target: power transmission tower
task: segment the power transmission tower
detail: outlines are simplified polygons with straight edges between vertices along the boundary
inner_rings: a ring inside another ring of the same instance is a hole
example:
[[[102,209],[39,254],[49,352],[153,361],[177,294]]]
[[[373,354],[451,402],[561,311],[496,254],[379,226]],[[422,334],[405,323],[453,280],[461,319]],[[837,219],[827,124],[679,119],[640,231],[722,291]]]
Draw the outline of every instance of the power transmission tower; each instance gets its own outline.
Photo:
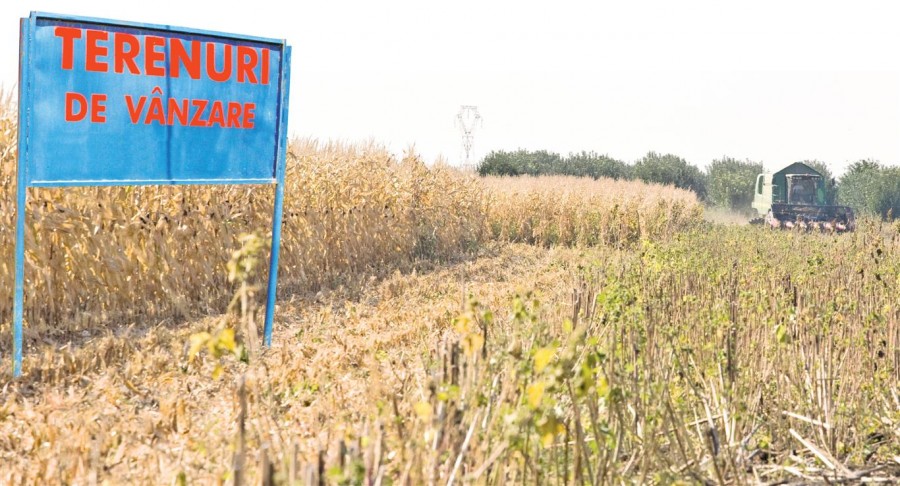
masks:
[[[467,105],[462,105],[457,115],[457,126],[460,128],[462,136],[463,166],[466,168],[470,168],[474,165],[471,160],[474,134],[473,133],[476,127],[482,125],[482,118],[478,111],[477,106]]]

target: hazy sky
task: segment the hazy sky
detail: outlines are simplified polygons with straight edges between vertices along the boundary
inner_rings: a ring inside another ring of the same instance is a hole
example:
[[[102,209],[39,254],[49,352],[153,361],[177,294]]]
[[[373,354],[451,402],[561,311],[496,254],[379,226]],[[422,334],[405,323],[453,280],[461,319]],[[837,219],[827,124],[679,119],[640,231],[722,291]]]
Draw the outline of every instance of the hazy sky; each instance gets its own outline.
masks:
[[[461,158],[461,144],[454,118],[461,104],[478,105],[484,124],[474,133],[477,156],[495,149],[545,149],[561,152],[593,150],[632,162],[650,150],[675,153],[702,167],[723,154],[762,161],[772,170],[798,159],[815,158],[828,162],[837,172],[854,159],[873,158],[892,164],[900,163],[900,11],[894,2],[764,1],[743,2],[701,1],[534,2],[524,1],[333,1],[293,2],[251,1],[1,0],[0,5],[0,81],[9,90],[17,79],[18,19],[33,10],[174,25],[286,39],[293,47],[290,133],[301,136],[352,141],[372,139],[399,153],[411,144],[430,161],[441,155],[453,164]]]

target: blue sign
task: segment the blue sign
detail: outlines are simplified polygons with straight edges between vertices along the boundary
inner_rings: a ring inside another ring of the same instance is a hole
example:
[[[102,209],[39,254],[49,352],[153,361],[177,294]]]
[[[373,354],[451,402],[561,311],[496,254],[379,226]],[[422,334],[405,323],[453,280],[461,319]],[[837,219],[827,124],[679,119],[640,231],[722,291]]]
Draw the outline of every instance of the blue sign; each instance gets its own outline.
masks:
[[[270,344],[280,238],[287,129],[290,48],[284,41],[183,28],[34,12],[21,21],[19,99],[19,140],[15,303],[14,310],[14,376],[21,373],[22,332],[22,288],[24,260],[25,187],[39,187],[174,184],[276,184],[265,342]]]

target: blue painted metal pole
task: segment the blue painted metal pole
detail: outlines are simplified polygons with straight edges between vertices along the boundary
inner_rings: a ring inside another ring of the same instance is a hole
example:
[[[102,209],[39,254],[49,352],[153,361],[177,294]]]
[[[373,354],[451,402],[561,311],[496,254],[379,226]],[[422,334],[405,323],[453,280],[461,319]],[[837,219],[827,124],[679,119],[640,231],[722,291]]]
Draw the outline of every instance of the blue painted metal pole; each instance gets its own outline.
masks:
[[[19,377],[22,371],[23,347],[23,294],[25,247],[24,235],[26,215],[27,160],[30,156],[28,130],[30,126],[31,106],[30,53],[34,24],[31,19],[20,19],[20,41],[18,115],[19,127],[17,163],[16,232],[15,242],[13,336],[13,377]]]
[[[276,301],[278,264],[281,240],[284,190],[286,171],[287,130],[289,95],[291,47],[285,44],[281,61],[281,96],[279,108],[278,139],[276,170],[276,180],[271,250],[269,276],[267,288],[267,301],[264,328],[264,346],[270,347]]]
[[[275,204],[273,216],[273,224],[269,276],[267,288],[267,301],[264,328],[264,345],[267,347],[271,346],[271,338],[276,301],[278,264],[280,247],[283,207],[284,185],[283,181],[276,184],[275,193]]]
[[[24,172],[19,165],[17,181],[17,203],[15,255],[15,278],[14,303],[13,371],[14,378],[20,376],[22,367],[23,327],[23,292],[24,270],[24,234],[26,193]]]

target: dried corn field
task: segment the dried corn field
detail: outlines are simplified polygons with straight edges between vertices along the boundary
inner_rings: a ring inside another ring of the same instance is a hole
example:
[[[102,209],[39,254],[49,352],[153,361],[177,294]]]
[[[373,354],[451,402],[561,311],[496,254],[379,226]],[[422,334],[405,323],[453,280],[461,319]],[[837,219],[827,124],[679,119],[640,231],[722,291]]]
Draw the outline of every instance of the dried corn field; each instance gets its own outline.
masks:
[[[628,246],[642,239],[656,239],[668,237],[696,223],[702,215],[702,209],[693,193],[672,187],[633,181],[556,176],[487,177],[483,179],[489,197],[488,218],[492,237],[504,241],[512,241],[546,245],[597,245]]]
[[[241,233],[266,229],[271,222],[272,187],[190,187],[94,188],[29,190],[27,234],[27,273],[26,319],[32,340],[36,331],[66,333],[108,321],[129,322],[146,317],[196,316],[221,310],[232,292],[222,270]],[[427,169],[414,155],[397,162],[380,147],[317,146],[311,143],[296,143],[291,147],[286,193],[282,272],[285,288],[315,289],[423,258],[447,258],[477,244],[482,239],[483,213],[481,189],[446,168]],[[4,229],[0,246],[5,263],[0,278],[4,300],[9,300],[12,283],[11,263],[14,214],[8,201],[1,209]],[[2,167],[3,201],[14,200],[14,129],[7,125]],[[4,304],[0,317],[8,326],[10,306]]]
[[[652,211],[639,209],[640,190],[632,183],[586,183],[566,197],[565,206],[551,211],[551,200],[535,201],[530,190],[517,205],[516,197],[443,165],[428,167],[412,152],[399,160],[377,145],[353,146],[294,140],[289,150],[280,277],[282,290],[311,291],[342,285],[357,286],[368,278],[424,260],[444,260],[466,254],[494,238],[568,244],[597,242],[634,243],[638,237],[664,237],[676,226],[686,226],[699,217],[697,202],[689,192],[665,189],[679,198],[653,197]],[[270,228],[273,188],[264,186],[73,188],[29,190],[26,230],[26,340],[30,343],[58,335],[64,338],[73,332],[101,332],[111,322],[127,325],[153,319],[196,317],[222,311],[234,291],[222,271],[241,234]],[[2,120],[0,183],[2,231],[0,235],[0,332],[8,332],[11,319],[12,264],[15,186],[15,123],[10,115]],[[490,229],[524,219],[526,229],[490,233]],[[591,219],[576,223],[564,216],[567,211],[590,213]],[[679,216],[674,224],[652,226],[674,212]],[[563,235],[540,230],[564,223]],[[0,341],[0,352],[9,353],[9,343]],[[595,194],[601,191],[606,194],[600,201]]]

